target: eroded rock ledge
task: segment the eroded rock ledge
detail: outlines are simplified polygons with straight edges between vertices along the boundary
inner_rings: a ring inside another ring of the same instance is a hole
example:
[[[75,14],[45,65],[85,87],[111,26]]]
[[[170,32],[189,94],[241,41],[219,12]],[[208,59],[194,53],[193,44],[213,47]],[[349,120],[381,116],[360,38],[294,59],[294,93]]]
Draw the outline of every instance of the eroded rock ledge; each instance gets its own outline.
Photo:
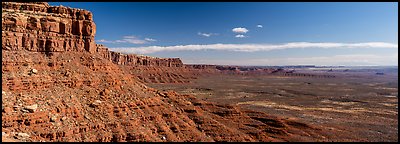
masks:
[[[182,67],[183,65],[182,61],[178,58],[161,58],[132,54],[123,54],[119,52],[109,51],[109,49],[103,45],[99,44],[96,45],[97,49],[97,52],[105,58],[117,64],[122,65],[139,66],[137,65],[146,66],[154,66],[175,67]]]

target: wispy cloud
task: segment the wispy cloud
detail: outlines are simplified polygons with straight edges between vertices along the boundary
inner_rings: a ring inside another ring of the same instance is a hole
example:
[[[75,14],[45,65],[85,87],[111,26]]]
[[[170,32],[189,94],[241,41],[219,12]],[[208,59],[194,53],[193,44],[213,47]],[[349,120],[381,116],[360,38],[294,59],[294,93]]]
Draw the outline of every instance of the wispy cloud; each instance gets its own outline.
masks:
[[[103,39],[99,40],[96,40],[96,42],[105,43],[114,43],[114,41],[110,41]]]
[[[235,36],[237,38],[243,38],[247,36],[245,36],[240,34]]]
[[[124,42],[134,44],[144,44],[148,42],[145,40],[140,39],[135,36],[124,36],[122,40],[119,42]]]
[[[211,64],[234,65],[338,65],[353,66],[357,65],[361,66],[382,65],[396,65],[398,62],[398,54],[390,55],[385,55],[363,54],[350,54],[348,55],[337,55],[327,56],[307,57],[285,58],[275,58],[253,59],[234,60],[232,59],[209,59],[193,58],[183,59],[184,63],[195,64]]]
[[[206,33],[198,32],[198,35],[206,37],[209,37],[213,35],[219,35],[216,33]]]
[[[150,38],[145,38],[146,41],[153,42],[157,41],[157,40]]]
[[[291,42],[293,43],[275,44],[220,44],[190,45],[163,46],[132,47],[111,48],[112,50],[127,53],[145,54],[158,52],[165,51],[182,51],[193,50],[191,51],[200,50],[221,50],[232,51],[247,52],[266,51],[286,49],[293,49],[316,48],[398,48],[398,45],[396,44],[381,42],[352,43],[322,43],[300,42]]]
[[[154,42],[157,41],[157,40],[149,38],[141,39],[135,36],[131,36],[133,35],[129,36],[123,36],[123,38],[119,40],[115,40],[113,41],[101,39],[102,40],[98,40],[95,42],[104,43],[122,43],[139,44],[145,44],[150,42]]]
[[[396,65],[398,62],[398,58],[397,54],[395,55],[385,55],[365,54],[351,54],[347,55],[342,55],[326,56],[310,57],[288,58],[282,58],[260,59],[256,59],[250,60],[247,62],[255,64],[272,65],[289,65],[293,64],[308,65]]]
[[[263,28],[263,26],[261,25],[257,25],[258,28]]]
[[[245,28],[239,27],[238,28],[234,28],[231,30],[235,33],[240,33],[244,34],[248,32],[249,30]]]
[[[123,38],[128,39],[136,39],[136,36],[123,36]]]

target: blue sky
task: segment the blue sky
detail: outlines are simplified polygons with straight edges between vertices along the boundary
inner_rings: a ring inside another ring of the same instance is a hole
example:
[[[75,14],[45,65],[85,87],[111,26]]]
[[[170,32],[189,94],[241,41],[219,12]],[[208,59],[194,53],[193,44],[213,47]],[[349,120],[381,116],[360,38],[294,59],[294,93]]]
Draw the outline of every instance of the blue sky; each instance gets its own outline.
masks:
[[[97,26],[96,42],[102,44],[113,50],[128,53],[134,53],[160,57],[180,57],[184,63],[244,65],[299,65],[303,64],[330,65],[398,65],[398,3],[298,3],[256,2],[246,3],[242,2],[202,3],[193,2],[181,3],[176,2],[160,3],[130,2],[50,2],[50,5],[61,5],[90,10],[94,15],[94,20]]]

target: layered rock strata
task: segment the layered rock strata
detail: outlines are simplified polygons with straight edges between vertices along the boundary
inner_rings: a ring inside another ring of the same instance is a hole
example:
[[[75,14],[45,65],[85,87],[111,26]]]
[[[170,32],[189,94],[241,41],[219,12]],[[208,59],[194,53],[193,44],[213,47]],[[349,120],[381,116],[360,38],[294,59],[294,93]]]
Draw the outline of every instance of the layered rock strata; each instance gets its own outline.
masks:
[[[130,54],[123,54],[119,52],[110,51],[108,48],[103,45],[97,43],[96,48],[97,46],[97,51],[100,55],[116,64],[122,65],[133,66],[153,66],[160,67],[158,66],[165,67],[182,67],[183,65],[182,61],[178,58],[162,58],[146,56],[142,55]]]
[[[92,53],[96,52],[96,47],[94,38],[96,31],[96,26],[93,20],[92,13],[86,10],[72,8],[61,6],[50,6],[46,3],[38,2],[34,3],[2,2],[2,49],[9,50],[26,50],[36,52],[46,52],[50,53],[53,52],[76,51],[81,52],[86,51]]]

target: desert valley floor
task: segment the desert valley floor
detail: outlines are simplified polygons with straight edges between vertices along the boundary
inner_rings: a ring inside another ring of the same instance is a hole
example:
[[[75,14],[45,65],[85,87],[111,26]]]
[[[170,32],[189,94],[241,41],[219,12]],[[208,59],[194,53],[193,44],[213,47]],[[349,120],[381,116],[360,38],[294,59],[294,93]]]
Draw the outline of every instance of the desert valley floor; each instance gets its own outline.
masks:
[[[329,74],[338,76],[335,78],[320,78],[285,76],[249,76],[227,75],[205,76],[200,78],[189,84],[149,84],[158,89],[169,90],[173,90],[183,94],[191,94],[203,100],[226,104],[237,105],[241,107],[264,112],[286,118],[294,118],[303,122],[314,125],[322,125],[326,129],[326,133],[335,137],[339,137],[346,141],[352,141],[356,140],[365,141],[398,141],[398,87],[397,74],[393,73],[390,75],[377,75],[373,72],[338,72]]]

